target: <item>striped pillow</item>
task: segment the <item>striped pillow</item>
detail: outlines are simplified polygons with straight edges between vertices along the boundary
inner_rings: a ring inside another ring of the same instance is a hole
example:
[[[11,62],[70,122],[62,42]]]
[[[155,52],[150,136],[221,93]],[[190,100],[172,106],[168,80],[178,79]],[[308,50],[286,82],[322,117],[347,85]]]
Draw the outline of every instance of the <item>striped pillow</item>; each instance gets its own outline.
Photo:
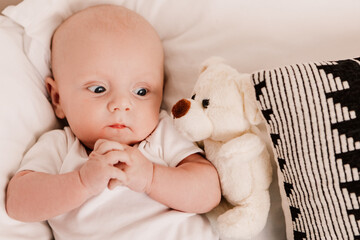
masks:
[[[347,60],[291,65],[271,70],[259,71],[251,75],[256,91],[257,99],[268,126],[278,164],[279,183],[282,194],[283,208],[286,220],[287,239],[360,239],[360,183],[359,179],[360,163],[360,57]]]

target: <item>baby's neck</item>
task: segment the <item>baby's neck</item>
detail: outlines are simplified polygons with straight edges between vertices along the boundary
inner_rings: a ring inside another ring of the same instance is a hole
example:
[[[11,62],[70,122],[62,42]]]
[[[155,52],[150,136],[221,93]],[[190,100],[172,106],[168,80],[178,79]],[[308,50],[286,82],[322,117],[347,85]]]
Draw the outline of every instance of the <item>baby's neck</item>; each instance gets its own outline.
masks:
[[[83,145],[85,148],[87,155],[88,155],[94,150],[87,147],[88,146]]]

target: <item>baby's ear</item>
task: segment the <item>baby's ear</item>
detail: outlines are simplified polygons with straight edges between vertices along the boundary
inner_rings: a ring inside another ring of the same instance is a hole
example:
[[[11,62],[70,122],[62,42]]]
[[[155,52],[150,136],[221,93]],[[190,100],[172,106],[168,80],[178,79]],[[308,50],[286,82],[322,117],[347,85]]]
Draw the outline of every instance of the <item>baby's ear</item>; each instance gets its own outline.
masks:
[[[51,99],[51,102],[55,113],[58,118],[63,119],[65,118],[65,115],[62,109],[60,102],[60,97],[57,84],[53,78],[49,77],[48,76],[45,80],[45,85],[48,93]]]

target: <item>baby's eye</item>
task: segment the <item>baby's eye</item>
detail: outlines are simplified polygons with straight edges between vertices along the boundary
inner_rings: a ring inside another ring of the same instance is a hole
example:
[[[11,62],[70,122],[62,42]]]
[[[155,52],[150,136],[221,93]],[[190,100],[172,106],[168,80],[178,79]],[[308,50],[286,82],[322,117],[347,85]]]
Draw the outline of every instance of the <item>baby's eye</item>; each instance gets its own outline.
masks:
[[[136,95],[142,96],[145,96],[148,92],[148,90],[144,88],[138,88],[133,91]]]
[[[101,86],[95,86],[97,85],[88,87],[89,90],[95,93],[101,93],[106,91],[105,87]]]

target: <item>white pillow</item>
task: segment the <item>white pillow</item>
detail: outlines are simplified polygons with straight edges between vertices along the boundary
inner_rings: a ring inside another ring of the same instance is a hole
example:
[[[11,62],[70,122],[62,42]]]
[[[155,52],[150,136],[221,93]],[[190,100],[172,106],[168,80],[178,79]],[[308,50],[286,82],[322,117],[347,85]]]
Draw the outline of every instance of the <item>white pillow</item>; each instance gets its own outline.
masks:
[[[6,214],[4,201],[7,182],[18,168],[24,152],[33,144],[38,136],[43,132],[52,128],[56,127],[56,121],[51,106],[47,100],[44,87],[41,81],[41,77],[38,72],[29,61],[23,51],[23,29],[5,17],[0,16],[0,50],[1,54],[0,61],[0,83],[2,90],[0,97],[0,112],[1,116],[0,135],[0,150],[1,154],[0,165],[0,185],[1,189],[0,194],[0,239],[15,239],[19,240],[26,239],[50,239],[51,233],[49,229],[45,223],[30,223],[24,224],[11,219]]]
[[[225,1],[209,0],[186,1],[166,0],[65,0],[58,1],[39,0],[26,0],[17,6],[8,8],[3,12],[8,18],[0,24],[0,46],[7,55],[2,54],[0,76],[7,75],[0,80],[11,85],[6,91],[6,95],[0,94],[0,101],[12,104],[4,107],[13,109],[5,113],[1,104],[1,110],[4,131],[1,135],[0,144],[4,146],[1,162],[3,166],[0,185],[4,190],[6,182],[19,165],[23,152],[27,150],[39,134],[54,126],[55,120],[44,90],[43,81],[44,77],[49,74],[49,43],[53,31],[62,20],[76,11],[97,3],[112,3],[126,6],[144,16],[157,30],[163,42],[166,56],[165,67],[167,79],[163,105],[167,110],[180,98],[189,96],[197,76],[198,67],[203,60],[213,55],[222,56],[230,64],[242,72],[251,72],[258,69],[267,68],[295,62],[323,59],[332,59],[356,56],[360,50],[360,33],[358,29],[360,2],[356,0],[333,1],[325,0],[314,1],[308,0],[292,2],[281,0],[261,0],[247,1],[229,0]],[[267,226],[256,239],[285,239],[284,224],[276,178],[271,187],[271,197],[272,205]],[[16,232],[28,239],[39,239],[41,232],[48,237],[49,232],[40,225],[15,224],[6,215],[1,207],[0,218],[0,237],[6,239],[20,239]],[[6,42],[8,36],[16,38],[17,52],[9,46],[16,43],[12,39]],[[6,131],[11,131],[14,141],[10,141]],[[27,86],[26,82],[32,83],[33,90]],[[7,94],[15,98],[9,102]],[[19,130],[26,127],[27,133]],[[10,19],[21,26],[12,24]],[[15,146],[9,146],[9,141]],[[20,90],[25,94],[19,95]],[[16,86],[19,81],[22,85]],[[25,109],[27,114],[23,116]]]

